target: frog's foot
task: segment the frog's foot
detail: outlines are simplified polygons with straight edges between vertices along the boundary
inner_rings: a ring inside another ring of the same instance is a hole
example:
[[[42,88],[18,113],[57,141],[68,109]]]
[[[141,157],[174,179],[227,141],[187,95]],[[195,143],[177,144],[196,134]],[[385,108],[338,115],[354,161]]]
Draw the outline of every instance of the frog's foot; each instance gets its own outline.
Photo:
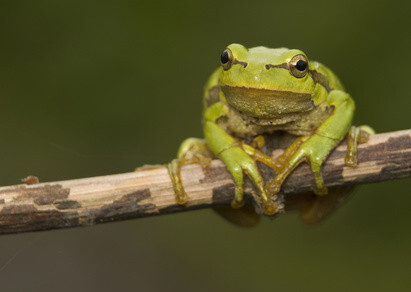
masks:
[[[256,161],[258,161],[268,166],[272,169],[277,173],[281,172],[285,167],[285,166],[291,157],[305,140],[308,138],[306,137],[301,137],[296,139],[290,147],[288,147],[285,152],[275,159],[271,157],[266,155],[253,147],[256,145],[255,142],[257,139],[260,141],[265,138],[262,136],[257,136],[250,145],[242,143],[242,147],[246,153],[252,157]],[[263,146],[259,147],[260,148],[264,146],[264,144],[258,144]]]
[[[278,210],[278,205],[272,200],[272,196],[268,194],[264,186],[264,182],[255,162],[245,151],[242,144],[236,144],[222,151],[219,156],[225,163],[235,182],[235,196],[231,204],[232,208],[241,208],[244,204],[244,191],[243,187],[244,179],[244,173],[249,177],[259,192],[262,202],[263,212],[268,215],[274,215]],[[250,146],[250,148],[255,149]]]
[[[279,159],[279,165],[281,166],[276,177],[269,181],[266,185],[266,189],[272,194],[277,194],[280,190],[282,184],[287,177],[297,166],[303,162],[307,162],[311,167],[314,177],[316,185],[314,191],[318,195],[327,195],[327,189],[322,178],[321,171],[322,164],[328,155],[330,151],[334,148],[338,141],[334,139],[316,134],[309,137],[302,137],[296,140],[290,147],[286,149],[283,155]]]
[[[186,204],[188,200],[188,196],[183,187],[181,179],[180,170],[183,160],[176,158],[178,159],[174,159],[167,165],[169,174],[172,181],[173,187],[174,189],[176,202],[180,205]]]
[[[178,152],[178,158],[174,159],[167,165],[168,169],[175,193],[176,202],[181,205],[185,204],[188,200],[188,196],[184,189],[181,179],[180,168],[184,165],[197,163],[204,167],[208,166],[211,162],[214,155],[212,153],[209,149],[205,141],[201,139],[195,138],[187,138],[181,145]]]
[[[375,134],[374,130],[370,127],[365,125],[357,127],[353,125],[347,134],[347,153],[345,159],[345,163],[347,166],[356,167],[358,162],[357,155],[357,148],[358,144],[365,143],[369,140],[369,136]]]

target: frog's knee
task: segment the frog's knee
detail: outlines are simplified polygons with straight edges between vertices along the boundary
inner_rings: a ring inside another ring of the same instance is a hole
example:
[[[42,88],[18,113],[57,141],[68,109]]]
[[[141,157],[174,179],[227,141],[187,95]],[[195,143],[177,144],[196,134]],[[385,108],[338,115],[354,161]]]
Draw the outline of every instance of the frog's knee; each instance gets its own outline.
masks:
[[[212,154],[206,143],[204,139],[194,138],[188,138],[182,142],[179,148],[178,152],[177,157],[181,159],[190,159],[197,155],[203,156],[206,157],[212,157]]]
[[[362,125],[358,127],[360,128],[360,130],[370,135],[372,135],[376,134],[375,130],[371,127],[367,125]]]

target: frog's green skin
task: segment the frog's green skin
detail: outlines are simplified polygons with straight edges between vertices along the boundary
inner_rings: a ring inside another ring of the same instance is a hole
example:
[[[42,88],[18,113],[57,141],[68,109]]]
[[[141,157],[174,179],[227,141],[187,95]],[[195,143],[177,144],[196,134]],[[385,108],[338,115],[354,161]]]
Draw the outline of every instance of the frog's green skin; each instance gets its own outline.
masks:
[[[272,196],[279,192],[282,183],[289,173],[300,163],[304,161],[310,163],[316,182],[316,193],[321,196],[327,193],[321,174],[321,165],[331,151],[344,137],[350,129],[355,106],[353,100],[345,91],[339,80],[333,72],[318,62],[310,61],[304,75],[296,77],[292,73],[290,63],[294,56],[301,55],[306,58],[304,52],[296,49],[256,47],[248,49],[239,44],[231,44],[227,48],[231,54],[231,66],[222,66],[213,73],[206,84],[204,98],[204,133],[207,146],[216,156],[223,160],[232,176],[236,185],[236,191],[232,206],[236,208],[243,206],[243,177],[244,173],[250,178],[258,190],[262,199],[263,210],[267,214],[277,213],[277,205],[272,201]],[[265,185],[255,161],[259,160],[271,166],[268,158],[257,159],[259,151],[244,143],[257,135],[275,132],[273,131],[282,130],[302,137],[287,150],[286,162],[276,169],[277,176]],[[194,152],[201,156],[200,152],[189,150],[195,147],[201,147],[201,141],[191,139],[181,145],[178,158],[192,157]],[[169,167],[170,173],[179,175],[178,168],[180,164],[175,163]],[[177,192],[184,192],[180,182],[176,183],[174,178],[173,182]],[[184,194],[184,198],[180,197],[180,203],[184,203],[188,198]]]

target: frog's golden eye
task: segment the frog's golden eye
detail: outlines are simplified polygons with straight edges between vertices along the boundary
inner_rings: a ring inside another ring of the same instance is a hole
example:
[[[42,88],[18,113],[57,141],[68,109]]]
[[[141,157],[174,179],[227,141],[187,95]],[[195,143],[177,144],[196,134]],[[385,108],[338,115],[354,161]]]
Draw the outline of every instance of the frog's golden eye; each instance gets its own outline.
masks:
[[[307,74],[308,70],[308,61],[306,57],[304,55],[300,54],[295,56],[289,61],[289,66],[291,74],[296,77],[298,78],[302,78],[303,77]]]
[[[225,49],[221,55],[220,59],[221,63],[222,66],[224,70],[228,70],[232,66],[234,59],[233,55],[230,49]]]

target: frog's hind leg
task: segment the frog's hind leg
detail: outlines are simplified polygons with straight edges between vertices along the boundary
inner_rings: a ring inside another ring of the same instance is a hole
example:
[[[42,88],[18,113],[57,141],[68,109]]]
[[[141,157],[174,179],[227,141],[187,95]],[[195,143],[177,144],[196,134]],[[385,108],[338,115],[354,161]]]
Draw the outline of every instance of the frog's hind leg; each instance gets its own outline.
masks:
[[[283,182],[286,178],[298,165],[304,161],[304,157],[295,159],[294,156],[297,152],[302,144],[307,140],[308,140],[309,136],[303,136],[296,139],[281,155],[274,159],[273,163],[276,168],[274,169],[277,174],[277,176],[266,184],[266,186],[271,192],[277,194],[280,190],[281,186]],[[290,161],[294,161],[291,165]]]
[[[347,153],[345,159],[345,163],[347,166],[356,167],[358,162],[357,155],[357,149],[358,144],[365,143],[369,140],[369,136],[375,134],[375,132],[371,127],[365,125],[357,127],[353,125],[347,134]]]
[[[175,193],[177,203],[181,205],[185,204],[188,200],[188,196],[184,189],[182,184],[180,172],[180,168],[184,165],[196,163],[206,166],[210,163],[214,155],[209,149],[206,143],[203,139],[195,138],[188,138],[181,144],[178,151],[177,158],[172,160],[168,165],[168,169]]]

